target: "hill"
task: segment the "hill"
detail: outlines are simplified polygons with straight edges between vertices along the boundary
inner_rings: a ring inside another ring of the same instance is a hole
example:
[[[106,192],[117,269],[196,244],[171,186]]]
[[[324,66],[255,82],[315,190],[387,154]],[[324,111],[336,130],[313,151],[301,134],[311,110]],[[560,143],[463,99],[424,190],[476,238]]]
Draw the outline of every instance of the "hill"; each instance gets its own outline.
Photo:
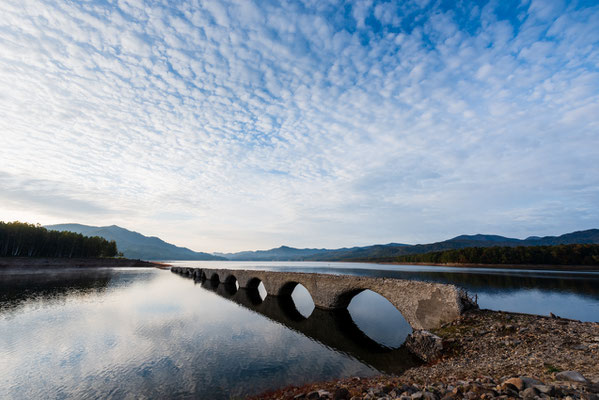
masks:
[[[115,241],[119,250],[124,256],[128,258],[150,260],[224,260],[224,258],[201,252],[196,252],[184,247],[179,247],[164,241],[156,237],[151,237],[145,236],[137,232],[130,231],[115,225],[101,227],[76,224],[60,224],[46,226],[47,230],[68,231],[78,233],[87,236],[98,236],[106,239]]]
[[[381,259],[413,254],[421,254],[449,250],[454,250],[473,247],[490,247],[501,246],[506,247],[529,246],[546,246],[576,244],[599,244],[599,228],[565,234],[560,236],[530,237],[526,239],[518,239],[494,235],[461,235],[444,241],[427,244],[412,245],[396,243],[358,247],[334,249],[318,249],[314,248],[300,249],[284,246],[269,250],[247,251],[236,253],[217,253],[230,260],[241,261],[349,261],[354,260],[358,261]]]

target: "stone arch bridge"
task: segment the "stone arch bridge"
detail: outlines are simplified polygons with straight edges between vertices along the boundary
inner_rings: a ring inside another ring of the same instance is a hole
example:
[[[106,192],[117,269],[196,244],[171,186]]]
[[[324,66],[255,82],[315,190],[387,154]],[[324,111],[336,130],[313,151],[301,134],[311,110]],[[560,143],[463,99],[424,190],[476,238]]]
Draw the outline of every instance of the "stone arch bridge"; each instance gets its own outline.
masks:
[[[289,296],[298,284],[303,285],[309,292],[316,307],[323,309],[342,309],[347,307],[354,296],[365,290],[370,290],[383,296],[397,308],[412,328],[416,330],[436,328],[459,317],[464,311],[475,306],[464,291],[453,285],[389,278],[364,277],[360,276],[253,270],[207,269],[180,267],[171,267],[173,272],[204,280],[210,280],[216,283],[232,284],[236,281],[240,288],[257,289],[261,281],[269,296]]]

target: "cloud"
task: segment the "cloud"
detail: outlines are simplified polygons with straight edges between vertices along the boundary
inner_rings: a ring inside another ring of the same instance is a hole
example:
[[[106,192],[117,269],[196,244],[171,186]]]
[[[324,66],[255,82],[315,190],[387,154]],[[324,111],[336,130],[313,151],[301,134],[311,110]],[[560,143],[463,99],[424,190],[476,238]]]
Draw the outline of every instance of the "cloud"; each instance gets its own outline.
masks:
[[[509,11],[492,1],[475,13],[468,5],[445,9],[430,4],[375,2],[343,5],[304,3],[269,5],[250,1],[164,4],[139,0],[110,3],[71,3],[9,0],[0,5],[0,136],[2,140],[0,172],[11,179],[1,181],[4,198],[11,198],[11,210],[21,202],[23,210],[36,203],[42,218],[54,219],[65,215],[100,224],[116,223],[200,250],[230,250],[288,244],[300,246],[334,246],[393,241],[408,242],[438,240],[454,234],[484,231],[507,234],[554,234],[571,229],[595,227],[599,221],[596,205],[599,175],[592,173],[598,156],[599,38],[595,24],[599,7],[536,1]],[[163,215],[186,216],[170,226],[164,223]],[[39,189],[31,182],[52,182],[51,189]],[[572,190],[572,181],[585,191]]]

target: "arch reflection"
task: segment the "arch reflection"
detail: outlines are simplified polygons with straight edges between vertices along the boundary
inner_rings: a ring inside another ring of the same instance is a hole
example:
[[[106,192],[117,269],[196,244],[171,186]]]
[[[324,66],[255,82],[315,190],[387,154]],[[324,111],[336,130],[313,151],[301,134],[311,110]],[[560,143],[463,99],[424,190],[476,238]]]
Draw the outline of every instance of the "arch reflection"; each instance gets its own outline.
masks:
[[[298,312],[289,296],[268,296],[258,303],[255,298],[256,290],[241,288],[234,294],[230,294],[222,284],[214,288],[208,280],[201,283],[202,288],[212,291],[225,298],[264,316],[330,348],[348,355],[384,373],[397,374],[421,363],[403,346],[393,349],[379,343],[367,336],[355,323],[347,310],[326,310],[315,307],[309,318],[305,318]]]
[[[364,290],[353,297],[348,305],[347,309],[352,319],[356,325],[365,335],[384,346],[391,348],[398,348],[403,344],[407,336],[412,332],[412,328],[398,309],[383,296],[371,290]]]

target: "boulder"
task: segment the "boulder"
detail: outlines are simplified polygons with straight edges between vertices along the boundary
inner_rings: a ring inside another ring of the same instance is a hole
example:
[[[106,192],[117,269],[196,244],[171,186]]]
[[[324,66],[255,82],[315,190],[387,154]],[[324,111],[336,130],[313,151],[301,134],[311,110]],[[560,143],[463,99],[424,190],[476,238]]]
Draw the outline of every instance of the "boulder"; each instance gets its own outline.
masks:
[[[583,383],[587,383],[587,379],[580,373],[577,371],[563,371],[556,374],[556,379],[564,381],[578,382]]]
[[[337,388],[333,396],[333,399],[336,400],[343,400],[350,399],[350,393],[347,388]]]
[[[507,384],[511,384],[512,385],[519,391],[523,390],[525,385],[523,380],[520,378],[515,377],[513,378],[508,379],[502,384],[505,386],[507,386]]]
[[[521,392],[520,395],[522,398],[527,399],[534,399],[540,393],[535,389],[536,388],[530,387]]]
[[[443,349],[442,340],[441,338],[425,330],[418,330],[409,335],[405,342],[406,348],[422,360],[426,362],[432,361],[440,357]]]

